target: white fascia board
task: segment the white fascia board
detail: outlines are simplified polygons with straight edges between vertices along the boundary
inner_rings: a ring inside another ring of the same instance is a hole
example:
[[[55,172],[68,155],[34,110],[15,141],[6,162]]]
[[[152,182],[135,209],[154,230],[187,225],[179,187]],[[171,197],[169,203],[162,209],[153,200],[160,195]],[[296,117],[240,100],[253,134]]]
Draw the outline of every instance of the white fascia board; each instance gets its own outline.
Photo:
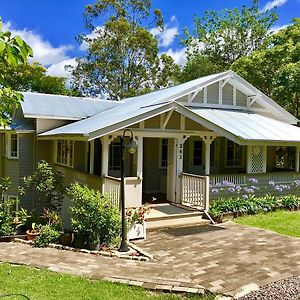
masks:
[[[66,134],[57,134],[57,135],[39,136],[37,136],[37,139],[40,140],[56,140],[61,139],[66,140],[83,141],[88,141],[88,137],[83,135],[77,134],[79,135],[74,134],[70,135]]]
[[[89,140],[93,140],[93,139],[107,135],[108,135],[114,132],[131,126],[139,122],[142,122],[146,120],[164,113],[174,109],[174,103],[169,103],[167,104],[159,107],[155,109],[150,111],[121,122],[100,129],[89,134]]]
[[[67,117],[50,116],[46,115],[38,115],[24,114],[25,119],[26,118],[41,119],[46,119],[63,120],[69,120],[78,121],[84,119],[84,118]]]
[[[293,147],[300,146],[300,140],[299,142],[295,141],[286,141],[272,140],[274,141],[266,140],[247,140],[240,138],[238,138],[236,143],[240,145],[244,145],[244,146],[248,145],[252,145],[271,146],[291,146]]]

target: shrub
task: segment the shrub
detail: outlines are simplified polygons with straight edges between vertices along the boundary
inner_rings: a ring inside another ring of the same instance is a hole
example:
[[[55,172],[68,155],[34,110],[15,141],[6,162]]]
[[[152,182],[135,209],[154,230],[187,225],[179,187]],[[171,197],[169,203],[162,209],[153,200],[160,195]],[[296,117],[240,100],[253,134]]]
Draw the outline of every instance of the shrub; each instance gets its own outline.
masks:
[[[72,184],[68,190],[68,193],[71,198],[71,204],[70,208],[71,212],[71,218],[73,229],[77,230],[79,235],[83,238],[86,246],[90,246],[92,244],[99,244],[114,245],[121,234],[121,216],[118,208],[112,204],[107,195],[102,196],[100,192],[90,189],[86,186],[82,186],[78,184]]]
[[[58,241],[60,234],[57,230],[53,229],[52,227],[48,225],[43,225],[45,226],[42,226],[40,231],[40,235],[35,238],[34,243],[36,247],[44,247],[51,243],[55,243],[58,242]]]
[[[300,198],[298,196],[294,195],[287,195],[282,198],[281,203],[283,207],[290,210],[295,209],[299,209],[300,207]]]
[[[47,162],[42,160],[38,163],[36,171],[30,176],[23,178],[23,184],[20,188],[20,194],[23,195],[27,194],[29,192],[34,192],[37,196],[39,205],[44,204],[49,208],[56,211],[60,211],[62,204],[65,189],[63,185],[63,177],[61,173],[56,171],[54,172],[51,167]]]
[[[63,224],[61,216],[55,211],[53,211],[49,209],[44,209],[41,219],[48,225],[54,229],[58,231],[62,231],[63,229]]]

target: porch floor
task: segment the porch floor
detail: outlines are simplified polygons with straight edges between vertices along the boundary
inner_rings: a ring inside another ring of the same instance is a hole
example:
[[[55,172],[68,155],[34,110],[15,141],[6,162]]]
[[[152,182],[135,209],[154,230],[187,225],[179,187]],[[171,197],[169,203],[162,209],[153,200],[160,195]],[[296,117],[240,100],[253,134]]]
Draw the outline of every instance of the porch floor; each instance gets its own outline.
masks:
[[[210,221],[202,219],[203,213],[200,211],[189,207],[181,206],[174,205],[170,203],[161,203],[159,204],[152,204],[150,207],[150,212],[147,214],[145,219],[146,223],[147,229],[159,228],[188,225],[195,224],[202,225],[200,224],[207,225]]]

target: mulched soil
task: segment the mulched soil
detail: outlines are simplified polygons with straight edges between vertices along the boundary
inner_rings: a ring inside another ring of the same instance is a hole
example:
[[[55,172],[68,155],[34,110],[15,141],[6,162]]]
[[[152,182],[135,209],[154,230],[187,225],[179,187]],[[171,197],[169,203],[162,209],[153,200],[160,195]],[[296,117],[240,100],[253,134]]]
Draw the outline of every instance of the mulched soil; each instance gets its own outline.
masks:
[[[252,292],[238,300],[300,300],[300,276],[293,276],[295,277],[290,277],[261,287],[258,291]]]

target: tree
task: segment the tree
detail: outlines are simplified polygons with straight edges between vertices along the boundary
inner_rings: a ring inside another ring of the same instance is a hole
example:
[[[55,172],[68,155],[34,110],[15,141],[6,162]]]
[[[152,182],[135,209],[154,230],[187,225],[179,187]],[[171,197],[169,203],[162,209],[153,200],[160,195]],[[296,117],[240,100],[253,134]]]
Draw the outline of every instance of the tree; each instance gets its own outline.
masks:
[[[19,36],[12,37],[10,31],[4,32],[2,30],[2,21],[0,18],[0,126],[6,126],[10,124],[12,114],[18,106],[22,98],[21,94],[13,90],[10,86],[6,86],[3,82],[5,76],[6,68],[9,67],[15,68],[20,64],[25,64],[29,56],[32,56],[32,50],[29,45],[22,40]]]
[[[20,64],[15,67],[9,66],[5,69],[5,73],[3,77],[3,83],[5,86],[9,86],[13,89],[19,91],[30,91],[42,93],[53,94],[59,94],[64,95],[69,94],[72,92],[66,89],[65,84],[66,79],[61,77],[57,77],[51,76],[46,75],[46,70],[43,66],[36,62],[32,64]]]
[[[203,17],[196,16],[194,19],[195,31],[193,36],[186,28],[185,30],[186,38],[182,41],[187,48],[187,58],[188,62],[187,67],[183,69],[184,73],[188,72],[187,68],[196,70],[195,73],[189,72],[189,79],[211,74],[216,70],[223,71],[230,69],[231,65],[239,58],[250,55],[254,51],[260,49],[268,36],[268,32],[277,19],[277,15],[274,10],[261,11],[259,8],[259,0],[253,0],[251,7],[243,6],[241,10],[237,8],[231,9],[225,9],[221,11],[206,11]],[[204,62],[204,74],[197,69],[199,60]]]
[[[285,29],[283,29],[269,37],[265,44],[265,47],[260,50],[255,52],[248,57],[241,58],[234,63],[232,67],[239,74],[281,105],[297,117],[300,117],[300,36],[300,19],[293,19],[293,23]]]
[[[178,68],[171,57],[165,54],[159,55],[158,40],[153,36],[145,26],[146,23],[152,26],[156,26],[163,31],[163,19],[160,10],[151,10],[151,4],[150,0],[97,0],[95,4],[86,6],[85,17],[85,21],[90,34],[82,35],[78,38],[79,42],[87,45],[87,56],[82,59],[78,59],[78,65],[73,72],[74,80],[73,84],[75,89],[80,90],[83,94],[94,95],[102,94],[107,95],[109,99],[118,100],[128,97],[146,93],[153,90],[168,86],[172,83],[173,76],[178,72]],[[151,24],[148,21],[152,16],[154,20]],[[101,26],[96,21],[103,22]]]

